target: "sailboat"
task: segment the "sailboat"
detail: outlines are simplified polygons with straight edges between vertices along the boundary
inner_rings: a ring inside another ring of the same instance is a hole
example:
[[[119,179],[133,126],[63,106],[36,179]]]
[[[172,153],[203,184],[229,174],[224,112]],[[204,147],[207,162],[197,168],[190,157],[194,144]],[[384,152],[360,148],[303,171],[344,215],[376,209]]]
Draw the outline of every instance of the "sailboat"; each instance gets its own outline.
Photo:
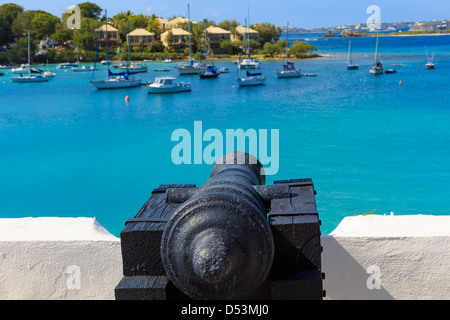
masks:
[[[175,66],[180,75],[183,75],[198,74],[206,71],[206,65],[202,63],[195,63],[195,62],[192,58],[191,40],[190,15],[190,6],[188,3],[188,21],[189,43],[189,62],[187,65],[179,66]]]
[[[239,87],[248,86],[253,86],[262,85],[264,84],[266,79],[262,74],[263,73],[252,73],[247,70],[246,73],[246,77],[241,77],[239,76],[239,72],[240,68],[238,67],[237,70],[236,81]],[[238,61],[238,65],[239,67],[241,63],[241,55],[239,55]],[[247,25],[247,20],[246,23]]]
[[[47,71],[43,73],[43,76],[46,78],[53,78],[57,75],[54,73],[49,71],[48,58],[47,60]]]
[[[72,62],[62,63],[57,66],[57,69],[67,69],[74,68],[79,66],[79,62],[78,49],[77,50],[77,62],[75,63]]]
[[[44,82],[48,81],[48,79],[39,74],[35,74],[31,75],[31,71],[30,64],[31,66],[30,57],[30,33],[28,30],[28,76],[23,76],[21,73],[19,77],[11,77],[11,81],[19,83],[38,82]]]
[[[376,48],[375,55],[374,65],[370,68],[370,74],[374,75],[378,75],[383,74],[384,70],[382,63],[378,60],[378,49],[379,33],[377,32]]]
[[[349,48],[347,60],[347,69],[350,70],[355,70],[359,69],[359,66],[354,64],[353,65],[352,52],[352,37],[350,37],[349,46]]]
[[[426,65],[425,64],[426,69],[431,70],[431,69],[435,69],[435,63],[433,62],[434,58],[434,52],[431,58],[429,58],[428,53],[426,50],[427,59],[428,61]]]
[[[248,14],[248,28],[246,22],[246,26],[247,42],[247,52],[248,56],[241,61],[239,57],[238,64],[238,68],[241,69],[259,69],[260,67],[260,62],[254,58],[251,57],[249,44],[250,40],[249,31],[250,24],[249,19],[249,11]]]
[[[294,78],[301,77],[301,71],[300,69],[296,69],[294,63],[288,61],[288,56],[289,44],[288,35],[289,23],[287,23],[286,32],[286,62],[283,66],[283,69],[279,72],[277,73],[277,77],[280,78]]]
[[[110,71],[110,66],[108,63],[108,75],[106,79],[102,80],[93,80],[91,79],[90,83],[94,85],[98,89],[114,89],[123,88],[136,87],[141,85],[141,79],[138,77],[129,77],[137,73],[130,72],[128,68],[125,72],[118,73],[114,73]],[[107,60],[109,60],[109,48],[108,41],[107,22],[107,18],[105,18],[106,48],[107,46]],[[94,75],[97,59],[101,37],[101,30],[98,44],[96,58],[94,65],[93,75]],[[105,11],[105,17],[106,15],[106,9]],[[129,59],[129,53],[128,55],[128,61]]]
[[[199,73],[200,80],[201,79],[206,79],[217,78],[220,74],[221,73],[214,64],[212,60],[211,64],[207,65],[207,67],[206,71],[202,72]],[[204,54],[203,52],[203,48],[201,52],[201,57],[205,54],[206,57],[208,54],[207,36],[206,21],[205,23],[204,38],[205,52]]]

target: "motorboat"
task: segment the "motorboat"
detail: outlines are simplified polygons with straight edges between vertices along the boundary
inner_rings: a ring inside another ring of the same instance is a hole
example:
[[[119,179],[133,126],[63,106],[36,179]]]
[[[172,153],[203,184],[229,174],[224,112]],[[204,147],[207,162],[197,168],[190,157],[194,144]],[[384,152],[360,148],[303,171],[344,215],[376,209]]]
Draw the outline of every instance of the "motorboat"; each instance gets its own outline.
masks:
[[[257,59],[250,57],[249,57],[242,59],[238,65],[239,69],[259,69],[260,67],[260,63]]]
[[[89,72],[94,70],[94,67],[92,66],[88,66],[82,65],[84,66],[76,67],[72,68],[72,71],[77,72]]]
[[[153,83],[147,85],[148,94],[149,93],[175,93],[182,92],[191,91],[191,84],[187,83],[177,83],[173,81],[177,79],[174,77],[157,77]]]

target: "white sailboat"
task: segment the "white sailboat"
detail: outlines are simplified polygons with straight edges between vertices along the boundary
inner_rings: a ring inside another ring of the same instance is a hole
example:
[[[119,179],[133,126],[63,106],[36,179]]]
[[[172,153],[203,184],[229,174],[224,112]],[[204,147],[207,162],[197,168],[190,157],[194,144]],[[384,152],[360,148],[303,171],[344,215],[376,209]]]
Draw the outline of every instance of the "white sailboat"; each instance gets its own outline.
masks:
[[[246,76],[244,77],[240,77],[239,74],[239,70],[242,68],[239,68],[240,64],[241,60],[240,62],[241,57],[239,55],[237,74],[235,79],[239,87],[250,86],[255,86],[262,85],[264,84],[266,79],[262,74],[263,73],[252,73],[247,70],[246,71]],[[246,23],[247,25],[247,20]]]
[[[31,65],[30,58],[30,32],[28,32],[28,67],[27,72],[28,70],[28,75],[23,77],[22,72],[19,77],[11,77],[10,79],[14,82],[20,83],[39,82],[44,82],[48,81],[48,79],[39,74],[31,74],[31,69],[29,66]]]
[[[283,69],[279,72],[277,73],[277,77],[280,78],[296,78],[301,77],[301,70],[296,68],[294,64],[294,63],[288,61],[288,54],[289,46],[288,33],[289,23],[287,23],[286,32],[286,62],[283,66]]]
[[[202,63],[197,63],[192,59],[191,40],[190,16],[190,6],[188,3],[188,22],[189,44],[189,63],[186,65],[179,66],[175,66],[180,75],[183,75],[198,74],[207,70],[206,65]]]
[[[98,89],[114,89],[125,88],[136,87],[141,85],[141,80],[139,77],[135,77],[136,72],[130,72],[128,68],[125,72],[115,73],[111,72],[109,63],[108,66],[108,75],[106,79],[102,80],[93,80],[91,79],[90,83],[94,85]],[[107,59],[109,62],[109,47],[108,42],[107,21],[107,17],[105,20],[106,46],[107,48]],[[99,42],[97,52],[98,53],[101,36],[101,32],[100,30]],[[94,75],[95,69],[95,63],[93,73]],[[105,17],[106,15],[106,9],[105,11]]]
[[[353,63],[352,54],[352,37],[350,37],[349,46],[349,48],[347,60],[347,69],[350,70],[355,70],[359,69],[359,66]]]
[[[57,75],[53,72],[49,71],[48,58],[47,60],[47,71],[43,73],[43,76],[46,78],[53,78]]]
[[[250,42],[249,30],[248,30],[250,26],[249,17],[249,11],[248,14],[248,28],[247,26],[247,21],[246,24],[247,43],[247,54],[248,56],[242,60],[239,59],[237,64],[239,69],[259,69],[260,67],[260,62],[256,59],[251,57],[249,42]]]
[[[374,65],[370,68],[370,74],[374,75],[378,75],[383,74],[384,70],[382,63],[378,60],[378,49],[379,33],[377,32],[376,48],[375,55]]]

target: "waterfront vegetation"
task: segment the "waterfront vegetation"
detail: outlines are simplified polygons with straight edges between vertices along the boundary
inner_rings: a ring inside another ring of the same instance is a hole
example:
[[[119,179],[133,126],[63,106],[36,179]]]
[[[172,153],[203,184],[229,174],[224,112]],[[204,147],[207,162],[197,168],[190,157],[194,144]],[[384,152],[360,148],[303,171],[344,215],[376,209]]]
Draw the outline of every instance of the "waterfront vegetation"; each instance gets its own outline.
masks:
[[[0,6],[0,64],[16,64],[25,63],[27,59],[27,32],[30,31],[31,41],[32,63],[56,63],[74,61],[78,58],[82,62],[91,62],[95,60],[98,35],[94,30],[101,26],[105,21],[102,8],[95,3],[85,2],[78,5],[81,12],[81,28],[72,30],[67,27],[67,20],[70,14],[63,13],[58,17],[41,10],[26,10],[20,5],[9,3]],[[126,11],[117,14],[109,18],[107,22],[119,30],[119,48],[110,48],[109,57],[113,60],[126,60],[129,54],[131,60],[139,60],[148,59],[159,60],[168,57],[175,59],[185,59],[189,57],[188,36],[181,44],[164,46],[160,37],[165,30],[161,25],[159,18],[154,14],[147,16]],[[258,31],[259,37],[258,41],[252,39],[249,44],[252,49],[252,54],[258,58],[284,58],[286,42],[278,40],[284,29],[267,22],[252,24],[251,29]],[[227,20],[217,23],[207,18],[197,23],[191,25],[191,41],[194,58],[199,58],[204,45],[204,27],[217,26],[236,35],[236,28],[240,24],[235,20]],[[234,59],[239,56],[243,47],[243,41],[224,40],[214,46],[208,48],[211,57],[218,59]],[[148,45],[132,46],[128,50],[126,42],[126,36],[128,32],[137,28],[143,28],[155,34],[155,41]],[[308,43],[296,41],[289,50],[290,56],[294,58],[308,58],[318,56],[312,52],[317,49]],[[40,43],[43,39],[50,39],[56,41],[58,45],[50,46]],[[106,59],[107,54],[104,50],[99,52],[98,60]],[[184,22],[177,26],[188,31],[188,23]]]

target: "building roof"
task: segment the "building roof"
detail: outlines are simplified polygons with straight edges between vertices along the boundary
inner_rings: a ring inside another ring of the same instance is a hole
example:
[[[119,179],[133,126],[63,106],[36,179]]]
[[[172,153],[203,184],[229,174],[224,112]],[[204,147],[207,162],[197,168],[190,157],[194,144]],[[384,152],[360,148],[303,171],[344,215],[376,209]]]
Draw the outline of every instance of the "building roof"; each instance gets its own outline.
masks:
[[[180,28],[174,28],[161,34],[161,36],[166,36],[170,31],[175,36],[182,36],[189,35],[189,32],[186,31]]]
[[[211,26],[206,29],[207,31],[207,33],[214,34],[231,34],[231,32],[218,27],[212,26]]]
[[[154,33],[142,28],[138,28],[134,30],[127,34],[127,36],[154,36]]]
[[[104,31],[113,32],[118,32],[120,31],[112,26],[113,25],[108,24],[107,28],[105,24],[101,24],[103,25],[99,28],[95,29],[95,31],[99,31],[106,32]]]
[[[236,31],[241,34],[250,33],[254,33],[258,34],[258,32],[252,29],[251,29],[240,25],[236,27]]]
[[[180,17],[176,17],[176,18],[171,20],[166,23],[166,24],[173,25],[177,25],[181,23],[185,23],[189,22],[189,20],[183,17],[179,16]],[[190,20],[191,23],[196,24],[197,24],[197,22]]]

